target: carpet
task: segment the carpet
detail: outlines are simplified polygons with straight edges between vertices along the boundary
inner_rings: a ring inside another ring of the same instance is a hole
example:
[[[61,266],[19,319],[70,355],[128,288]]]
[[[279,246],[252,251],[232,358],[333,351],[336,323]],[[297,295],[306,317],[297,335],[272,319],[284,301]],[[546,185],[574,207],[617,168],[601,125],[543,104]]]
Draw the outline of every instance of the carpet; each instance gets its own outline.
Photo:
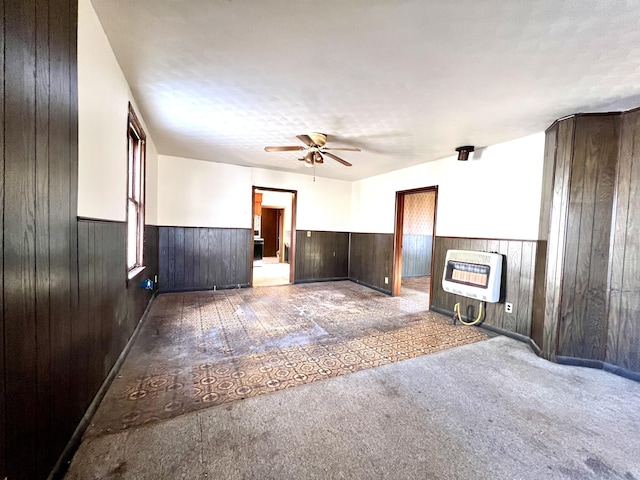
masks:
[[[600,479],[631,480],[640,478],[640,384],[599,370],[554,364],[537,357],[526,345],[505,337],[496,338],[366,370],[207,409],[114,434],[84,439],[71,465],[67,479],[109,478],[130,479],[182,478],[259,479],[313,479],[556,480]]]

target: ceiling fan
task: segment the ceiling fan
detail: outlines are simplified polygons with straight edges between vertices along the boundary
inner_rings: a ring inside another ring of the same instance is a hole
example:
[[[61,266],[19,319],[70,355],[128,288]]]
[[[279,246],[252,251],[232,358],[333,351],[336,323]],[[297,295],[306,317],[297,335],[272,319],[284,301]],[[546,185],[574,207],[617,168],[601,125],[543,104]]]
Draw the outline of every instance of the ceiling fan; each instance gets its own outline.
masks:
[[[358,148],[354,147],[326,147],[327,135],[320,133],[311,133],[308,135],[297,135],[297,138],[303,142],[306,146],[271,146],[265,147],[265,151],[270,152],[299,151],[307,150],[306,156],[297,159],[305,162],[305,166],[312,167],[316,164],[320,164],[324,163],[324,154],[347,167],[352,166],[352,164],[337,156],[329,152],[329,150],[336,151],[362,151]]]

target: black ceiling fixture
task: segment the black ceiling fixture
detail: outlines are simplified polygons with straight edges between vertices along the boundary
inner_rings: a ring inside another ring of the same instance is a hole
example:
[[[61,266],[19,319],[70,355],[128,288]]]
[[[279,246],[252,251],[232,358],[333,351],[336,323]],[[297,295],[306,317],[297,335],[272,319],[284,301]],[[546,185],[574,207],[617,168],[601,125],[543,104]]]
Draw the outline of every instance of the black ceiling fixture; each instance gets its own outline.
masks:
[[[474,151],[476,147],[472,146],[462,146],[455,149],[458,153],[458,161],[467,161],[469,156],[469,153]]]

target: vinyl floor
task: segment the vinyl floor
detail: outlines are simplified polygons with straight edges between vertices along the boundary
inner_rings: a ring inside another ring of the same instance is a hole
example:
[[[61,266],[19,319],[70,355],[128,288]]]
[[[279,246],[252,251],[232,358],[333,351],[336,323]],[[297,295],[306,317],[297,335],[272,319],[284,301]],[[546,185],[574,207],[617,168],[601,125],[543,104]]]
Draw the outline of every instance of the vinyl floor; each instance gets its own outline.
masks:
[[[486,339],[488,334],[473,327],[451,324],[450,318],[428,311],[428,306],[415,295],[391,297],[349,281],[212,291],[164,294],[156,298],[125,362],[102,402],[84,437],[93,437],[171,418],[208,407],[229,403],[444,350]]]

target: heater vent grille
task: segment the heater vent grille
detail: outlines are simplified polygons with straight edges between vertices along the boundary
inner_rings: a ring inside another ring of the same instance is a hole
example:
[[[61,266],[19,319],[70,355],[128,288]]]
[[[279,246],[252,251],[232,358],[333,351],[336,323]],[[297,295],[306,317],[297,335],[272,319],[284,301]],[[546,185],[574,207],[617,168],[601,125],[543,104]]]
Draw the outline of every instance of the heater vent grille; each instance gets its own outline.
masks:
[[[503,255],[495,253],[460,250],[449,250],[446,256],[442,281],[443,289],[447,292],[488,302],[495,303],[500,301]]]

